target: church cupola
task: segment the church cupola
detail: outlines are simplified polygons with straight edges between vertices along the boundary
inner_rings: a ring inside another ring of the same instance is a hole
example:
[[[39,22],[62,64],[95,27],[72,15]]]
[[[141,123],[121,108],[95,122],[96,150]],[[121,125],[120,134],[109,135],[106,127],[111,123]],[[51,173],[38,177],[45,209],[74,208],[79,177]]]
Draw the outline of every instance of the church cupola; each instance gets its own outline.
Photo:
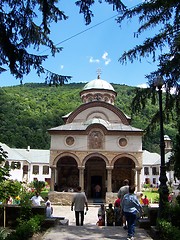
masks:
[[[100,74],[98,74],[97,79],[95,79],[86,84],[80,93],[81,98],[83,103],[86,103],[94,101],[101,101],[106,102],[110,104],[114,105],[115,97],[116,99],[117,94],[111,84],[104,80],[100,79]]]

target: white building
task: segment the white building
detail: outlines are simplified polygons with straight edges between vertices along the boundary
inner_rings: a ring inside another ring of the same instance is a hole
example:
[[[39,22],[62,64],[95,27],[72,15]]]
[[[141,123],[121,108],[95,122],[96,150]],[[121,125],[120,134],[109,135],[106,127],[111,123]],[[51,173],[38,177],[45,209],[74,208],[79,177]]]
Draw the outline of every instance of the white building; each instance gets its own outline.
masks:
[[[6,164],[9,164],[11,167],[16,166],[16,168],[11,170],[10,173],[10,179],[17,180],[23,182],[31,182],[35,180],[41,181],[45,181],[49,184],[50,184],[51,172],[49,165],[50,151],[46,150],[32,149],[29,147],[26,149],[9,148],[6,144],[2,143],[0,143],[0,145],[7,154],[8,158],[7,159]]]

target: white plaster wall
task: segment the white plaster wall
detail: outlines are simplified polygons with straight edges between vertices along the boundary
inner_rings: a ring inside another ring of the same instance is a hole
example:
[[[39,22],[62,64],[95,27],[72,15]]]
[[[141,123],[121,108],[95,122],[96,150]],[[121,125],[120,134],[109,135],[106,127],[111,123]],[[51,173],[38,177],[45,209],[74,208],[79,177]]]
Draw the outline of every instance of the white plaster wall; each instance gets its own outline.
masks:
[[[142,140],[141,136],[128,136],[121,135],[119,136],[106,136],[105,139],[105,149],[109,151],[127,152],[142,151]],[[119,144],[119,139],[121,138],[126,138],[127,140],[127,145],[125,147],[121,147]]]
[[[40,181],[45,181],[45,178],[51,178],[51,169],[49,169],[49,174],[44,174],[43,176],[43,166],[48,165],[49,167],[49,164],[42,164],[36,163],[38,164],[33,164],[35,165],[39,165],[39,174],[34,174],[32,173],[33,169],[33,165],[30,166],[29,169],[31,171],[28,171],[28,182],[31,182],[35,179],[33,178],[37,178],[39,182]],[[10,179],[19,181],[23,181],[23,172],[22,168],[20,169],[15,169],[10,171]]]
[[[119,118],[115,113],[108,109],[103,107],[92,107],[94,108],[90,108],[83,111],[77,115],[73,121],[74,122],[81,122],[85,120],[91,119],[93,117],[98,116],[96,117],[101,116],[102,119],[107,120],[110,122],[121,122],[121,118],[120,120]]]
[[[51,178],[51,169],[49,169],[49,174],[47,174],[43,175],[43,166],[46,166],[50,164],[41,164],[37,163],[39,164],[32,164],[30,170],[29,182],[31,182],[35,179],[33,178],[37,178],[39,182],[40,181],[45,181],[45,178]],[[39,165],[39,174],[33,174],[33,165]]]
[[[24,180],[23,179],[23,172],[22,168],[20,169],[15,169],[10,171],[10,179],[20,181]]]
[[[123,136],[125,135],[117,136],[110,136],[106,135],[104,139],[105,139],[104,148],[103,150],[106,151],[131,152],[138,151],[142,151],[142,137],[140,136]],[[69,146],[65,143],[65,140],[68,135],[52,135],[51,138],[51,149],[54,150],[59,150],[57,149],[66,150],[79,150],[79,151],[87,149],[88,139],[88,137],[84,135],[79,136],[77,135],[75,136],[71,135],[69,136],[73,136],[75,138],[75,142],[73,145]],[[125,137],[126,138],[128,142],[127,146],[123,147],[119,146],[119,140],[121,137]]]

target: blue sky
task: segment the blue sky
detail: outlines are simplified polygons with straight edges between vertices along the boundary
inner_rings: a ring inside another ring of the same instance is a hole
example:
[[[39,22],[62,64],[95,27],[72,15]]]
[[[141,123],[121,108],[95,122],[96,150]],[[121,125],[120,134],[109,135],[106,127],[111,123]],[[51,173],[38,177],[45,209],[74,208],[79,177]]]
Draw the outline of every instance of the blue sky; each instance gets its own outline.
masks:
[[[138,38],[134,38],[134,33],[137,29],[138,25],[138,20],[134,19],[131,21],[125,21],[120,28],[116,22],[115,19],[117,12],[113,11],[112,6],[106,3],[100,4],[95,4],[92,9],[94,16],[90,25],[86,26],[84,20],[83,15],[79,13],[79,9],[72,0],[61,0],[59,5],[65,14],[69,16],[68,20],[62,21],[58,24],[53,24],[51,28],[51,37],[56,45],[63,48],[62,52],[51,58],[50,51],[46,48],[40,49],[39,54],[48,54],[49,58],[43,64],[44,67],[53,72],[63,75],[68,75],[72,76],[72,80],[68,83],[77,82],[89,82],[97,77],[97,69],[101,69],[101,79],[108,81],[109,83],[124,84],[131,86],[138,86],[147,82],[145,75],[156,69],[156,63],[153,63],[152,58],[144,58],[141,63],[139,61],[129,62],[125,65],[120,64],[118,60],[122,53],[132,48],[136,45],[142,43],[145,38],[153,35],[153,31],[148,31]],[[19,84],[19,80],[14,78],[8,71],[0,75],[0,86],[10,86]],[[28,76],[24,76],[23,83],[36,82],[43,83],[45,79],[45,74],[39,78],[33,70]],[[125,0],[128,7],[134,6],[142,1],[140,0]]]

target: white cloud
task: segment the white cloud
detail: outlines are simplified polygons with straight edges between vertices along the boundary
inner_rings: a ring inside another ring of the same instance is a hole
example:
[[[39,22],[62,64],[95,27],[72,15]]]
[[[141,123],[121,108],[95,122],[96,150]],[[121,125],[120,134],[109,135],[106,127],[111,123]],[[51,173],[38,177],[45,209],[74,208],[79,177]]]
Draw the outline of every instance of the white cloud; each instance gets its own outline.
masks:
[[[142,88],[149,88],[149,85],[146,83],[142,83],[144,84],[137,85],[137,87]],[[176,88],[174,87],[170,89],[170,94],[176,94]],[[164,92],[166,92],[166,89],[164,85],[162,88],[163,93]],[[158,89],[155,90],[158,91]]]
[[[64,67],[64,65],[62,65],[61,64],[60,69],[63,69]]]
[[[104,52],[103,56],[102,54],[102,58],[105,62],[105,65],[108,65],[111,61],[110,57],[109,59],[108,57],[108,53],[106,52]]]
[[[137,87],[142,88],[148,88],[150,86],[146,83],[142,83],[144,84],[137,85]]]
[[[101,61],[99,59],[95,59],[92,57],[90,57],[89,60],[90,63],[99,63]]]
[[[102,55],[102,59],[106,60],[108,56],[108,53],[106,52]]]

